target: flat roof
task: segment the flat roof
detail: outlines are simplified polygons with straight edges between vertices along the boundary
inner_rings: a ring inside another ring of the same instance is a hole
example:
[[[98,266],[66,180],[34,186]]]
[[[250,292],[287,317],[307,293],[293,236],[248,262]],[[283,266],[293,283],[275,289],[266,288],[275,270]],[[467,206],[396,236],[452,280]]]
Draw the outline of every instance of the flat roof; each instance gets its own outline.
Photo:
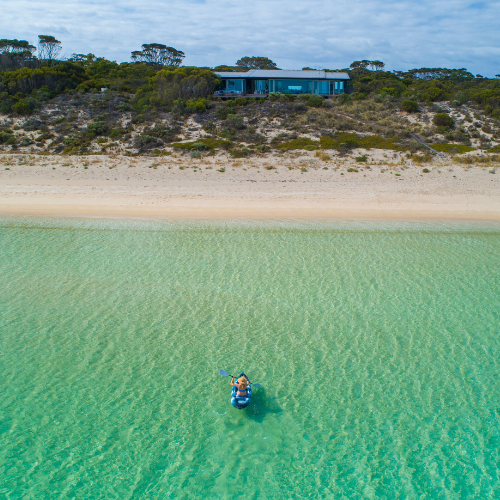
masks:
[[[320,79],[339,80],[349,80],[350,78],[347,73],[337,72],[332,72],[320,70],[251,70],[244,72],[214,72],[219,76],[223,78],[231,78],[235,79],[240,78],[280,79],[307,79],[316,80]]]

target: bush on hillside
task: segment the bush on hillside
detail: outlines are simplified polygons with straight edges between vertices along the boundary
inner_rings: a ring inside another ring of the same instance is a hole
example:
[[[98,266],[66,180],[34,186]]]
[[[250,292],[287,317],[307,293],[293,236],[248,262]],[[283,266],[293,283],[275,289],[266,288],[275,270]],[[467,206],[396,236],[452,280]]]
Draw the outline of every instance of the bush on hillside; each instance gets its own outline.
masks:
[[[87,130],[90,134],[94,136],[98,136],[107,135],[110,131],[110,127],[106,122],[102,121],[94,121],[96,122],[89,123],[87,126]]]
[[[418,104],[416,101],[410,100],[403,100],[401,104],[401,109],[406,112],[411,113],[418,112],[419,108]]]
[[[234,114],[229,114],[224,122],[223,127],[223,131],[230,134],[233,134],[240,130],[246,129],[243,119],[240,115]]]
[[[152,149],[157,148],[163,145],[163,142],[157,138],[146,134],[142,134],[136,138],[135,143],[136,149],[137,147],[140,152]]]
[[[454,119],[446,113],[437,113],[433,118],[433,124],[437,126],[438,127],[442,126],[440,127],[452,128],[454,125]]]
[[[444,99],[445,97],[445,93],[442,88],[436,87],[429,87],[422,95],[422,100],[434,102],[435,101],[439,101]]]
[[[225,120],[232,111],[229,107],[222,105],[220,106],[218,106],[216,110],[216,118],[220,119],[221,120]]]
[[[11,133],[6,131],[2,131],[1,133],[0,131],[0,144],[6,144],[13,145],[17,142],[15,136]]]
[[[324,102],[324,98],[318,95],[311,95],[307,100],[306,104],[310,107],[314,107],[318,108],[323,106]]]

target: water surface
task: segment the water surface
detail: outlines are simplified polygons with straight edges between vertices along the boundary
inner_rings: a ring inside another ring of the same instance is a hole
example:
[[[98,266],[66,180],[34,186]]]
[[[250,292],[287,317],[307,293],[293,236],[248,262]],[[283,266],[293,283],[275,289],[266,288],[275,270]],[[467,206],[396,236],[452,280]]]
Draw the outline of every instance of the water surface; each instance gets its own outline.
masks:
[[[0,498],[232,499],[322,498],[499,498],[500,227],[494,225],[401,223],[201,222],[161,222],[1,218],[0,227]],[[255,389],[251,406],[242,412],[230,406],[229,381],[217,375],[220,368],[238,374],[242,369],[265,389]]]

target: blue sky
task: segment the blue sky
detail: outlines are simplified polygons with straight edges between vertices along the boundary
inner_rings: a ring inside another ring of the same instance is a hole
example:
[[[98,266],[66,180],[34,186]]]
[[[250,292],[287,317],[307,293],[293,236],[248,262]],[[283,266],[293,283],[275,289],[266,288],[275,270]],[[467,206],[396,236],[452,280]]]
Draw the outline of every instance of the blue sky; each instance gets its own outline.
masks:
[[[185,65],[203,65],[234,64],[237,59],[246,55],[268,56],[284,69],[300,69],[304,66],[333,69],[347,67],[353,60],[368,59],[383,60],[389,70],[402,70],[423,67],[464,68],[489,77],[500,73],[500,1],[428,0],[387,0],[383,1],[367,0],[254,0],[250,1],[232,0],[150,0],[143,2],[121,0],[99,2],[91,0],[2,0],[0,20],[0,38],[20,38],[35,43],[39,34],[53,35],[62,41],[64,55],[90,52],[119,62],[130,60],[130,52],[139,49],[143,43],[159,42],[170,45],[186,53]]]

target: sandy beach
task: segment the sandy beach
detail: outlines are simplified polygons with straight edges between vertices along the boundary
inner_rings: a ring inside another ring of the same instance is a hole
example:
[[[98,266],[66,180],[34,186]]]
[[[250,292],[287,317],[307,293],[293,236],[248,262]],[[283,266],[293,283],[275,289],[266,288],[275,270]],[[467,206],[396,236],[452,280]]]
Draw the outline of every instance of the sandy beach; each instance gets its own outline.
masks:
[[[0,215],[136,217],[167,218],[337,218],[442,220],[473,220],[500,221],[500,176],[490,167],[456,165],[445,162],[428,166],[429,172],[423,173],[424,166],[402,161],[384,165],[353,164],[347,161],[322,162],[311,156],[234,160],[221,155],[196,159],[172,156],[159,158],[116,156],[99,156],[73,157],[27,155],[3,155],[0,159]]]

